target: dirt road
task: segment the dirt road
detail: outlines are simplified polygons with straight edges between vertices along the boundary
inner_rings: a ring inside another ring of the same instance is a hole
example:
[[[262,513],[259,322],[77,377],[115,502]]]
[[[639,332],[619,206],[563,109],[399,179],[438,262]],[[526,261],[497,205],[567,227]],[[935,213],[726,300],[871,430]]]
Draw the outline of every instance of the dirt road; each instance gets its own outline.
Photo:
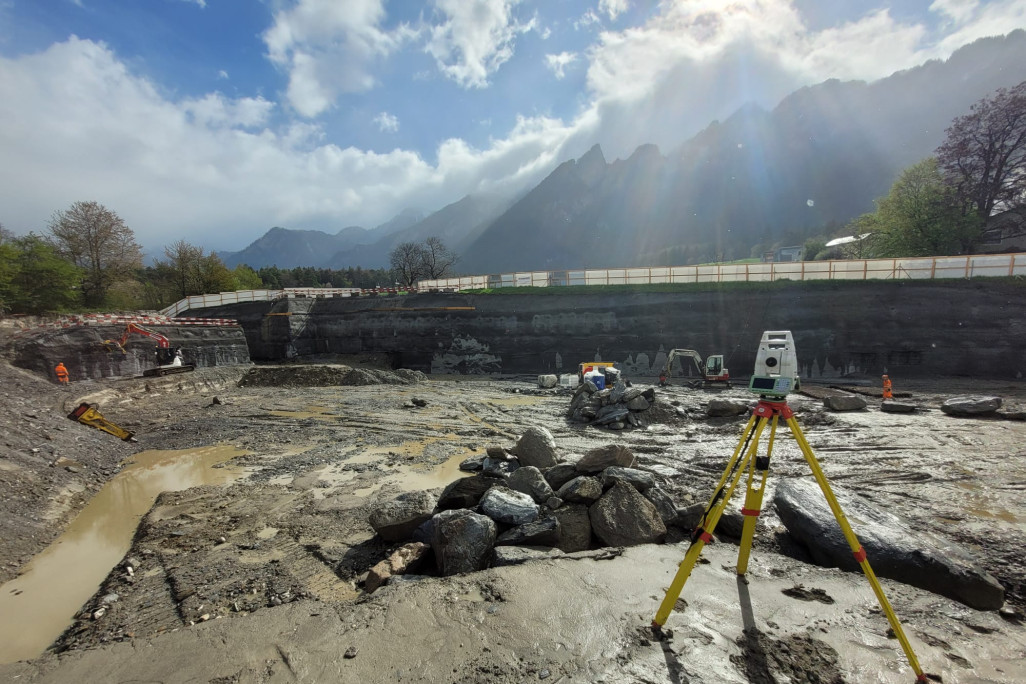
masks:
[[[227,452],[194,451],[171,461],[206,459],[220,477],[148,501],[138,530],[84,603],[66,607],[54,652],[32,662],[0,666],[0,678],[22,681],[327,681],[629,681],[648,682],[911,681],[911,674],[862,576],[814,566],[788,537],[767,502],[747,585],[731,572],[737,548],[727,542],[710,546],[669,621],[672,639],[658,642],[646,628],[687,546],[681,543],[631,548],[620,554],[602,550],[467,575],[392,584],[367,597],[359,579],[392,548],[375,536],[366,519],[375,505],[403,491],[440,488],[460,475],[458,464],[492,444],[508,446],[530,425],[547,427],[566,456],[609,442],[628,445],[681,506],[707,499],[745,424],[742,418],[705,419],[702,404],[713,397],[751,398],[741,389],[717,394],[675,387],[660,389],[646,428],[613,432],[565,422],[568,395],[538,390],[529,381],[431,378],[415,384],[308,386],[237,386],[246,369],[212,369],[172,378],[99,384],[78,389],[111,419],[136,432],[139,443],[132,446],[64,419],[62,405],[81,398],[4,367],[22,386],[7,393],[7,430],[21,430],[0,461],[6,500],[21,501],[20,516],[33,521],[36,539],[0,547],[0,565],[12,576],[49,543],[105,480],[133,469],[118,462],[131,451],[230,448]],[[831,481],[969,550],[1005,587],[1009,608],[1023,608],[1026,574],[1020,566],[1026,517],[1025,422],[994,419],[954,419],[936,410],[942,400],[967,388],[951,384],[901,385],[924,410],[912,415],[883,414],[873,399],[867,411],[827,414],[813,398],[792,398],[803,428]],[[1026,628],[996,612],[981,612],[910,586],[883,580],[925,669],[949,682],[1026,681]],[[775,446],[772,480],[808,475],[795,443],[785,437]],[[36,463],[35,436],[17,416],[26,414],[59,445]],[[1026,396],[1023,385],[1003,383],[971,389],[996,394],[1013,403]],[[83,478],[80,497],[69,497],[63,478]],[[50,466],[65,453],[85,468]],[[174,489],[189,481],[176,475]]]

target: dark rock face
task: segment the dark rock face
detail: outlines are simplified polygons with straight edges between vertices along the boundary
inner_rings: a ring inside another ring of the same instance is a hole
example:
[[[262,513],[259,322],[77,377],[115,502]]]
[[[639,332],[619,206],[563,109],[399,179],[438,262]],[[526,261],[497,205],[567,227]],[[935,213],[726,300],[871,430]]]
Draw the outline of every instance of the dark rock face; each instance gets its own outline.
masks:
[[[953,544],[928,533],[913,529],[908,523],[889,513],[873,508],[834,486],[833,491],[861,544],[876,575],[893,579],[954,599],[976,609],[993,610],[1000,608],[1004,600],[1004,590],[997,580],[976,565],[971,555]],[[778,484],[774,499],[777,512],[791,535],[806,545],[816,562],[826,566],[861,571],[818,485],[812,480],[785,479]]]
[[[1001,398],[992,396],[988,397],[964,396],[948,399],[942,404],[941,409],[944,413],[949,415],[963,417],[992,415],[1002,406]]]
[[[614,443],[587,451],[576,464],[576,469],[582,473],[597,473],[612,465],[631,469],[637,462],[634,455],[629,448]]]
[[[372,512],[369,519],[370,524],[381,537],[388,541],[403,541],[408,540],[419,526],[432,517],[436,504],[436,498],[427,492],[420,491],[403,494],[394,500],[384,504]]]
[[[663,541],[667,531],[654,505],[628,484],[619,481],[595,503],[588,509],[594,535],[605,544],[611,546],[627,546],[645,543],[657,543]]]
[[[510,529],[499,535],[495,542],[495,546],[512,545],[542,546],[555,547],[560,541],[560,525],[556,517],[546,517]]]
[[[446,510],[462,508],[472,508],[478,505],[482,496],[492,487],[503,482],[501,479],[482,475],[476,475],[455,480],[446,487],[439,498],[437,505],[438,510]]]
[[[490,518],[465,509],[442,511],[433,517],[433,533],[431,544],[435,557],[438,570],[444,575],[451,575],[484,569],[490,559],[497,533],[496,523]]]
[[[592,531],[588,507],[580,504],[568,504],[560,507],[553,512],[553,516],[560,522],[560,537],[556,547],[567,553],[587,550],[591,547],[592,539]]]
[[[546,468],[557,465],[558,460],[555,441],[552,435],[547,429],[540,427],[529,427],[519,439],[514,451],[521,466],[534,466],[538,468]]]

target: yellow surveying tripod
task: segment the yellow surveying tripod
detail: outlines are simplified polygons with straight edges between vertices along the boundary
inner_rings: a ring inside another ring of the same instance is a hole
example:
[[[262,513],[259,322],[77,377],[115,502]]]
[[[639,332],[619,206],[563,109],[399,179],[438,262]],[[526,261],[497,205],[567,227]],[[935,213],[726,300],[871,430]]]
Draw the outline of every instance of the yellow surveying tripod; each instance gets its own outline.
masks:
[[[706,543],[712,540],[712,534],[744,471],[748,471],[747,491],[742,512],[744,521],[736,574],[746,574],[757,518],[760,514],[771,455],[779,420],[783,417],[812,471],[856,559],[867,578],[919,682],[928,681],[906,636],[867,559],[866,553],[851,528],[785,398],[772,399],[762,395],[703,515],[691,537],[691,544],[652,622],[654,630],[660,630],[668,618]],[[771,426],[766,456],[757,456],[760,438],[767,424]],[[758,389],[755,378],[752,387]]]

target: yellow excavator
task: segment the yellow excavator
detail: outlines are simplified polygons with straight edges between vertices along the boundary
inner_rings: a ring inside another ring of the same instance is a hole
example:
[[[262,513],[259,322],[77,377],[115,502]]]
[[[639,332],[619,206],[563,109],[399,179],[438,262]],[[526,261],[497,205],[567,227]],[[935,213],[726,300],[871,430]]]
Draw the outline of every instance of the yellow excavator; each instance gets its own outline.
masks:
[[[691,358],[701,374],[703,378],[690,381],[688,385],[695,389],[701,388],[730,387],[730,377],[728,369],[724,367],[724,360],[721,354],[711,355],[703,362],[702,358],[695,350],[687,349],[672,349],[668,354],[665,364],[660,372],[659,381],[660,386],[668,386],[672,367],[675,360],[680,359],[682,368],[684,364],[684,359]]]

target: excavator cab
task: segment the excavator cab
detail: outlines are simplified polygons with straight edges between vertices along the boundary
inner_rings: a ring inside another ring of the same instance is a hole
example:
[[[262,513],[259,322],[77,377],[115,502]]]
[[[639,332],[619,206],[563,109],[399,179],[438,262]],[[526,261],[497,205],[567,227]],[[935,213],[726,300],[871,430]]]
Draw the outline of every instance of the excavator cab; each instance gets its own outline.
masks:
[[[156,359],[157,365],[172,365],[179,347],[163,347],[157,346],[155,349]]]

